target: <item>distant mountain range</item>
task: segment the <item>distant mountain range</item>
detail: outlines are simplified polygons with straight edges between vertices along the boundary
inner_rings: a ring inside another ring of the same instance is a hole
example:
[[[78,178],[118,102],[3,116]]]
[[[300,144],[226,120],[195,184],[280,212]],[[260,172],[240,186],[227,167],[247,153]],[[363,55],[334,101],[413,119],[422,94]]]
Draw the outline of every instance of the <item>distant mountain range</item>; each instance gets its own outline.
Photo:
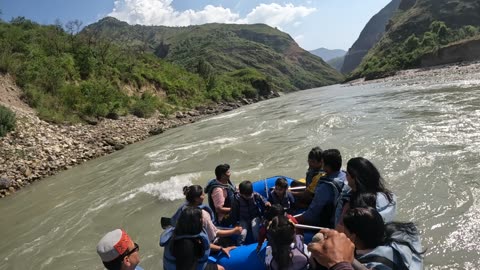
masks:
[[[327,62],[335,58],[341,57],[345,55],[347,53],[345,50],[337,49],[330,50],[330,49],[323,48],[319,48],[311,51],[309,52],[320,57],[325,61]]]

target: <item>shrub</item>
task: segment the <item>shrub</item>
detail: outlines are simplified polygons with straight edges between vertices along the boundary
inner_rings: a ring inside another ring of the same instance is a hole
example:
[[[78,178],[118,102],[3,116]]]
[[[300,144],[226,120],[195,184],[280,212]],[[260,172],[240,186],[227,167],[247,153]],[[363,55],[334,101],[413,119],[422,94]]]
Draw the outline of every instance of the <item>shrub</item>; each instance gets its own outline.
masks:
[[[5,136],[8,132],[14,130],[16,122],[16,120],[15,113],[13,112],[9,109],[1,105],[0,106],[0,137],[1,137]]]
[[[157,97],[149,93],[143,93],[141,97],[140,98],[136,98],[133,105],[131,109],[131,113],[137,117],[146,118],[150,117],[153,113],[155,113],[156,108],[159,106],[159,101]]]

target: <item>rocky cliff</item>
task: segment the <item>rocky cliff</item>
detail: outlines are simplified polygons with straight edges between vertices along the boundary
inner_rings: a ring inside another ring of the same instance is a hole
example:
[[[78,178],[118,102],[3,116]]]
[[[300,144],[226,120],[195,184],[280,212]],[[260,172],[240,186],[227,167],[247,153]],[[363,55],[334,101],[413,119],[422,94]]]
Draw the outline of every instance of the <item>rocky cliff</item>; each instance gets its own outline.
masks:
[[[345,57],[341,72],[345,74],[349,73],[355,69],[361,62],[364,57],[368,52],[382,37],[385,32],[385,29],[389,21],[392,17],[398,8],[400,4],[401,0],[392,0],[389,4],[378,13],[374,16],[370,20],[362,31],[359,37],[349,50]]]

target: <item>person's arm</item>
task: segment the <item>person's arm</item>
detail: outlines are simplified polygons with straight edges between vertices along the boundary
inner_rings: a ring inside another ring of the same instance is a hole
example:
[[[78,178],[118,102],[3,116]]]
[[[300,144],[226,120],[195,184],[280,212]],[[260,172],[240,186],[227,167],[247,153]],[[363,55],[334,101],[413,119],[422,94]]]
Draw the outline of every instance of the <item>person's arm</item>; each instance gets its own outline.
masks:
[[[296,218],[300,224],[304,224],[315,225],[315,221],[320,215],[329,202],[333,202],[334,198],[333,190],[326,184],[319,184],[317,187],[314,198],[314,199],[305,212],[300,216]]]
[[[313,242],[308,245],[308,249],[311,253],[311,255],[317,262],[331,270],[353,270],[352,264],[354,260],[354,250],[355,246],[345,234],[334,231],[336,230],[324,229],[319,232],[324,233],[324,239],[318,242]]]
[[[258,193],[255,192],[255,195],[258,199],[259,197],[265,207],[270,207],[271,205],[271,203],[266,199]]]
[[[224,203],[225,203],[225,199],[223,195],[223,189],[218,187],[212,191],[212,198],[215,208],[216,213],[225,215],[230,213],[231,209],[230,207],[223,207]]]
[[[236,227],[231,229],[227,229],[217,230],[216,235],[218,237],[226,237],[238,234],[241,234],[243,228],[240,226],[236,226]]]
[[[230,258],[230,251],[236,248],[236,246],[232,246],[224,248],[218,245],[212,244],[210,244],[210,249],[213,251],[223,253],[229,258]]]

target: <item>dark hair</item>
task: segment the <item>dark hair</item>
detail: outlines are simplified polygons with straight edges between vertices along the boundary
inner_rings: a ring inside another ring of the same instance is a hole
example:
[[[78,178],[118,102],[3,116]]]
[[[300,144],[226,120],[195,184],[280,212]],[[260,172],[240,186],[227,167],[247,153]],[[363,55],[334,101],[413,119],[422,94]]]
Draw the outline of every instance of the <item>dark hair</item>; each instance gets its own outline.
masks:
[[[186,197],[187,202],[191,204],[193,204],[195,203],[195,199],[199,198],[203,193],[203,188],[199,185],[194,185],[190,186],[184,186],[183,189],[183,193]]]
[[[310,160],[314,160],[318,162],[320,162],[322,160],[322,156],[323,150],[319,147],[318,146],[311,149],[308,155],[308,159]]]
[[[121,270],[122,264],[124,257],[122,256],[120,256],[115,259],[111,261],[107,262],[103,262],[104,267],[109,270]]]
[[[215,174],[217,179],[219,179],[222,175],[226,174],[226,172],[230,169],[230,165],[228,164],[220,164],[222,165],[218,165],[215,169]]]
[[[268,209],[265,214],[265,217],[266,221],[271,221],[274,217],[282,215],[286,214],[285,213],[285,211],[282,205],[280,204],[272,204]]]
[[[239,185],[239,190],[240,194],[247,195],[251,195],[253,192],[253,187],[251,182],[247,180],[246,181],[242,181]]]
[[[376,200],[377,198],[376,193],[358,193],[350,199],[350,208],[366,208],[370,207],[372,208],[376,208]]]
[[[268,229],[269,241],[272,248],[272,256],[277,265],[279,270],[284,270],[289,268],[292,263],[291,244],[294,240],[295,234],[295,228],[293,224],[289,221],[287,217],[281,215],[273,218],[270,225]]]
[[[370,193],[375,194],[375,198],[378,192],[384,193],[390,203],[393,202],[393,196],[391,192],[385,187],[383,178],[381,176],[377,168],[368,160],[362,157],[356,157],[351,159],[347,163],[347,171],[354,180],[355,182],[356,191],[353,192],[353,199],[357,196],[362,193]]]
[[[280,177],[278,178],[277,178],[275,182],[275,186],[277,186],[284,189],[288,188],[288,182],[284,177]]]
[[[342,157],[340,151],[336,149],[329,149],[324,151],[322,156],[324,168],[328,167],[333,171],[340,171],[342,163]]]
[[[189,238],[175,240],[171,247],[172,255],[177,258],[182,258],[176,260],[176,269],[181,270],[190,270],[196,268],[199,259],[203,256],[204,251],[200,242],[195,239]],[[174,231],[174,236],[191,235],[196,235],[201,233],[203,228],[202,221],[202,210],[196,207],[186,207],[181,213]]]
[[[375,208],[369,207],[365,208],[354,208],[347,211],[343,220],[345,226],[350,233],[354,233],[362,242],[366,248],[371,249],[394,242],[404,245],[409,247],[413,254],[420,255],[426,252],[424,251],[419,251],[411,244],[418,236],[418,231],[415,225],[410,222],[406,223],[398,222],[393,222],[385,224],[381,216]],[[395,232],[401,232],[405,234],[408,241],[392,237]]]

